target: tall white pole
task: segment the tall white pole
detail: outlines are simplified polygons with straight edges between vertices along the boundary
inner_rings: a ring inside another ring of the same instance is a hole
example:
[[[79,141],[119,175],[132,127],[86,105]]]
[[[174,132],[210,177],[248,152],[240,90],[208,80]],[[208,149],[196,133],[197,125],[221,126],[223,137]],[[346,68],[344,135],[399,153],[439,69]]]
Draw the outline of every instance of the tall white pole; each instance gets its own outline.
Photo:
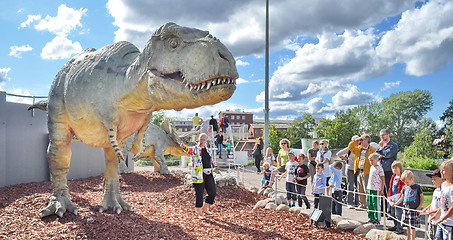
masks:
[[[265,115],[265,123],[264,134],[265,132],[264,140],[265,148],[266,150],[269,145],[269,0],[266,0],[266,34],[265,39],[266,37],[265,56],[265,111],[264,109]]]

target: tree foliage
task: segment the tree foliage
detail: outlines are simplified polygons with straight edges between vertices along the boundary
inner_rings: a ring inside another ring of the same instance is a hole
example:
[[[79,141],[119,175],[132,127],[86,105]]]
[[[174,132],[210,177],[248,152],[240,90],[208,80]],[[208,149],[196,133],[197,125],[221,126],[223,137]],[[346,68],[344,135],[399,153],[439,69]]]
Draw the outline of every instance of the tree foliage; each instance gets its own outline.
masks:
[[[423,158],[428,158],[432,159],[437,158],[436,150],[433,144],[434,139],[434,135],[433,132],[427,129],[424,129],[417,133],[416,136],[410,146],[407,147],[404,151],[406,158],[410,159],[414,159],[418,157]]]
[[[160,110],[157,112],[153,113],[153,114],[152,118],[151,123],[157,126],[160,126],[163,121],[165,117],[165,113],[164,110]]]
[[[302,138],[306,138],[311,137],[310,134],[314,129],[315,127],[315,121],[313,117],[309,114],[305,114],[301,117],[299,117],[290,123],[285,135],[289,139],[291,143],[291,147],[294,148],[300,149],[302,148],[301,141]]]

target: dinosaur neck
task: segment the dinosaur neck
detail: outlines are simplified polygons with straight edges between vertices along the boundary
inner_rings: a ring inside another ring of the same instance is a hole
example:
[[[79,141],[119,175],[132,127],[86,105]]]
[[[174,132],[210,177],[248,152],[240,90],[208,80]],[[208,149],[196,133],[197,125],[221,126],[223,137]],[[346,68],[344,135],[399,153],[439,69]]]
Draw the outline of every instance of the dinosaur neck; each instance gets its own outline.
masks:
[[[149,96],[148,87],[148,80],[147,82],[148,75],[144,74],[140,79],[140,80],[136,86],[132,91],[125,95],[118,101],[118,105],[129,111],[132,111],[142,113],[148,113],[154,110],[151,100]]]

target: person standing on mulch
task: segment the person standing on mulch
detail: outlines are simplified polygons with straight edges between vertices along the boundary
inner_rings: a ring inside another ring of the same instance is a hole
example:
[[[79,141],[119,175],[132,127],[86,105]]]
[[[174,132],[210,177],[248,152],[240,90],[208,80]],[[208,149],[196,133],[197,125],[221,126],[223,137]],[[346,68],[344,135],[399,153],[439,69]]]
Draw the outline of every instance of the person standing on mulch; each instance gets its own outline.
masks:
[[[262,150],[264,147],[264,143],[261,137],[260,137],[255,145],[253,149],[253,153],[252,154],[254,158],[256,169],[257,167],[257,173],[261,173],[261,160],[263,159]]]
[[[210,150],[206,148],[207,136],[205,133],[201,133],[199,137],[199,145],[192,147],[187,147],[182,141],[180,146],[185,152],[191,156],[192,164],[192,171],[191,173],[192,181],[196,194],[195,208],[198,214],[199,219],[206,220],[206,218],[204,214],[211,215],[210,208],[214,201],[216,194],[216,186],[212,172],[212,170],[215,165],[212,159],[212,155]],[[204,189],[206,189],[207,194],[204,205],[203,200]]]

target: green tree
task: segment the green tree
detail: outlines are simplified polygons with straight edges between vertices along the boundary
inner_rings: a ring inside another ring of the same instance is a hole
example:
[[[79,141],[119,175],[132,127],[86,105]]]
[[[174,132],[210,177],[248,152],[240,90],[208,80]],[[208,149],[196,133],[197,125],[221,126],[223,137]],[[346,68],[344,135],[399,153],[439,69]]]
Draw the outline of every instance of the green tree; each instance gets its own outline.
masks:
[[[326,119],[321,119],[320,122],[321,123],[317,125],[315,129],[317,133],[319,139],[320,138],[326,138],[327,129],[331,124],[332,120]]]
[[[334,119],[329,126],[327,126],[325,138],[329,139],[329,148],[333,149],[334,148],[343,148],[347,146],[350,141],[352,135],[353,137],[354,133],[354,129],[350,123],[348,122],[344,122],[340,119]]]
[[[386,128],[395,133],[394,140],[399,146],[401,150],[410,145],[414,137],[413,133],[414,133],[413,129],[416,127],[416,123],[421,120],[426,113],[432,108],[433,103],[430,91],[418,90],[395,93],[382,101],[383,112],[380,114],[389,122]]]
[[[299,117],[290,123],[286,133],[287,138],[289,139],[291,143],[291,147],[294,148],[300,149],[302,148],[301,143],[301,139],[304,138],[310,137],[310,132],[313,131],[316,124],[314,119],[310,114],[306,113],[301,117]]]
[[[160,110],[157,112],[153,113],[153,114],[152,118],[151,123],[157,126],[160,126],[163,121],[165,117],[165,113],[164,110]]]
[[[447,121],[449,119],[453,119],[453,101],[452,99],[449,103],[450,105],[445,111],[440,118],[440,120],[445,121]]]
[[[279,146],[279,142],[281,139],[281,133],[275,129],[275,126],[271,124],[269,124],[269,147],[271,147],[275,156],[278,152],[280,148]],[[263,131],[263,133],[265,133],[264,129],[262,129]]]
[[[437,158],[435,147],[433,144],[434,139],[434,135],[432,131],[427,129],[423,129],[417,134],[416,135],[412,144],[404,149],[404,153],[407,159],[414,159],[418,157],[423,158],[430,158],[432,159]]]

